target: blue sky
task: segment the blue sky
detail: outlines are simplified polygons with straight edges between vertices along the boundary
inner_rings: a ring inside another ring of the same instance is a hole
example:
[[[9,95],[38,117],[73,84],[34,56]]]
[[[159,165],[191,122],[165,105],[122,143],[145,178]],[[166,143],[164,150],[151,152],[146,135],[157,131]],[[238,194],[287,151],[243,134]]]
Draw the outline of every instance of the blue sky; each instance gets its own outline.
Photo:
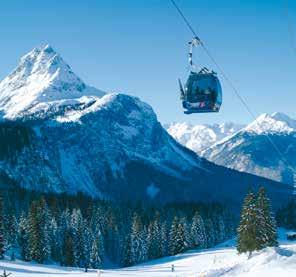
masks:
[[[221,79],[224,92],[223,106],[219,114],[183,115],[179,99],[177,77],[186,78],[188,72],[187,61],[187,42],[191,39],[191,35],[169,0],[130,0],[120,1],[110,0],[40,1],[0,0],[0,79],[4,78],[16,65],[21,56],[36,46],[47,43],[51,44],[71,66],[76,73],[87,83],[102,89],[123,92],[137,96],[152,105],[161,122],[184,121],[195,123],[205,123],[231,121],[245,123],[251,121],[250,117],[225,81]],[[289,11],[296,33],[296,1],[277,0],[271,1],[246,0],[242,1],[232,0],[223,1],[215,0],[210,1],[176,0],[218,62],[233,81],[241,94],[256,114],[267,112],[282,111],[296,118],[296,89],[295,78],[296,56],[291,49],[285,5],[289,4]],[[195,54],[196,63],[218,70],[200,49]]]

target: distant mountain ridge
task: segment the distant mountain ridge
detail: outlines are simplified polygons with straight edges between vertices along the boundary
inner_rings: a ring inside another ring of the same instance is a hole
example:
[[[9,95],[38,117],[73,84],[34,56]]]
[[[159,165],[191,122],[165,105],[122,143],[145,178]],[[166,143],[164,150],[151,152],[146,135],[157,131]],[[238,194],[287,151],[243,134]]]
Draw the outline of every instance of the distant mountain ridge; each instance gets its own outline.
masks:
[[[181,143],[190,148],[200,155],[217,164],[221,165],[241,171],[261,176],[282,182],[293,184],[296,173],[296,121],[283,113],[276,112],[272,114],[262,114],[257,119],[246,126],[241,128],[239,127],[233,132],[228,133],[216,140],[206,140],[201,143],[198,139],[196,143],[200,145],[204,143],[207,147],[192,147],[196,135],[189,135],[185,143],[180,138],[184,137],[185,132],[177,135],[169,127],[168,132]],[[285,157],[286,163],[283,159],[271,144],[267,134]],[[195,128],[200,130],[199,137],[204,138],[203,131],[206,127],[203,128],[201,124]],[[287,162],[289,165],[287,168]]]
[[[221,201],[237,207],[251,185],[256,189],[260,186],[265,186],[271,198],[275,200],[275,207],[288,200],[292,193],[292,187],[248,174],[242,173],[216,165],[200,157],[177,142],[163,129],[151,107],[137,98],[123,94],[106,94],[85,84],[50,46],[38,47],[23,57],[16,70],[0,83],[0,110],[2,114],[2,122],[0,122],[0,186],[21,186],[28,189],[49,192],[84,193],[92,196],[120,201],[156,201],[160,203],[171,201]]]
[[[198,154],[201,154],[203,150],[205,150],[214,144],[218,142],[224,138],[233,134],[245,126],[241,124],[230,123],[216,124],[201,124],[195,125],[191,124],[185,123],[176,123],[168,124],[164,125],[168,132],[179,142],[183,145],[192,150]]]

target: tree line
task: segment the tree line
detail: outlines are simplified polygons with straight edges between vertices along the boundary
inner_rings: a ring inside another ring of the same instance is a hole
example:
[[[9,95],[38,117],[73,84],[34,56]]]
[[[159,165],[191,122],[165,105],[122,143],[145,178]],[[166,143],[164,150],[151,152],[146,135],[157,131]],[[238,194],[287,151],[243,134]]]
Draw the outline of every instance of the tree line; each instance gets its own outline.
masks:
[[[81,194],[74,196],[36,193],[21,189],[1,190],[0,207],[0,259],[4,256],[5,251],[13,260],[17,254],[23,261],[34,261],[39,263],[56,262],[66,266],[74,266],[88,268],[102,268],[107,261],[120,266],[128,266],[169,255],[174,255],[193,248],[208,248],[233,236],[237,220],[224,205],[217,203],[182,203],[166,204],[161,206],[151,204],[143,205],[139,203],[116,203],[108,201],[96,200]]]
[[[296,230],[296,205],[295,196],[294,194],[294,198],[290,200],[287,204],[279,209],[276,214],[276,220],[279,225],[288,229],[292,229]]]

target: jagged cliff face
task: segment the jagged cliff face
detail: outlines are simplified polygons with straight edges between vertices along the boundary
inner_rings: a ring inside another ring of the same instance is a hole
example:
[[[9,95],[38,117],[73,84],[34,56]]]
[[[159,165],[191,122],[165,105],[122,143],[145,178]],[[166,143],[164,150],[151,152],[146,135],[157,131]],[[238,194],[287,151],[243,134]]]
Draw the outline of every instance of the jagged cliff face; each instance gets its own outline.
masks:
[[[101,91],[88,86],[72,72],[70,68],[50,46],[35,49],[21,59],[20,64],[15,71],[0,83],[0,110],[2,114],[0,128],[0,185],[5,186],[19,185],[26,188],[36,190],[71,193],[82,192],[93,196],[117,200],[152,200],[161,202],[172,201],[195,201],[199,200],[210,201],[215,200],[226,201],[232,205],[238,204],[251,184],[255,186],[265,185],[271,196],[275,198],[278,204],[282,203],[290,197],[291,191],[290,187],[258,177],[233,171],[213,164],[201,158],[175,141],[162,127],[151,107],[137,98],[121,94],[105,94]]]

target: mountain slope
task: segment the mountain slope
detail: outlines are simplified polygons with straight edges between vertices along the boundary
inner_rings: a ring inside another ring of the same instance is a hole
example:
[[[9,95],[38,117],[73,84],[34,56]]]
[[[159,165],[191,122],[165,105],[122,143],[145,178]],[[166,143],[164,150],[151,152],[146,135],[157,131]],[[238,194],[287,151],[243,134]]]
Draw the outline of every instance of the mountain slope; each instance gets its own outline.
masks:
[[[0,84],[1,90],[0,94],[1,104],[4,120],[0,124],[0,186],[10,187],[15,185],[34,190],[71,193],[82,192],[93,196],[117,200],[148,201],[195,201],[199,200],[210,201],[217,200],[226,202],[230,205],[238,206],[251,184],[256,188],[261,185],[266,186],[275,207],[286,201],[291,196],[292,187],[247,174],[241,173],[215,165],[199,157],[193,152],[180,145],[163,129],[151,107],[137,98],[121,94],[108,94],[101,97],[101,91],[94,90],[94,95],[88,95],[87,85],[80,91],[76,84],[84,84],[80,79],[68,71],[69,67],[62,62],[51,64],[47,56],[57,56],[50,46],[37,50],[37,57],[45,57],[46,64],[51,65],[44,68],[39,58],[33,58],[31,63],[21,63],[21,70],[13,72],[13,78],[6,78]],[[35,76],[53,76],[49,83],[37,80],[31,80],[32,73]],[[52,74],[52,65],[58,77],[61,72],[67,72],[57,79]],[[24,106],[20,100],[27,97],[26,91],[30,100]],[[20,106],[15,107],[10,103],[19,100]],[[27,87],[39,88],[32,93]],[[36,54],[28,54],[30,58]],[[24,71],[31,74],[24,75]]]
[[[273,179],[279,181],[293,184],[293,176],[296,172],[296,162],[295,158],[296,150],[296,121],[281,113],[275,113],[271,115],[265,114],[260,116],[253,122],[237,133],[217,143],[203,152],[203,156],[212,161],[218,164],[232,168],[237,170],[251,173]],[[272,146],[267,134],[285,157],[286,162]]]

